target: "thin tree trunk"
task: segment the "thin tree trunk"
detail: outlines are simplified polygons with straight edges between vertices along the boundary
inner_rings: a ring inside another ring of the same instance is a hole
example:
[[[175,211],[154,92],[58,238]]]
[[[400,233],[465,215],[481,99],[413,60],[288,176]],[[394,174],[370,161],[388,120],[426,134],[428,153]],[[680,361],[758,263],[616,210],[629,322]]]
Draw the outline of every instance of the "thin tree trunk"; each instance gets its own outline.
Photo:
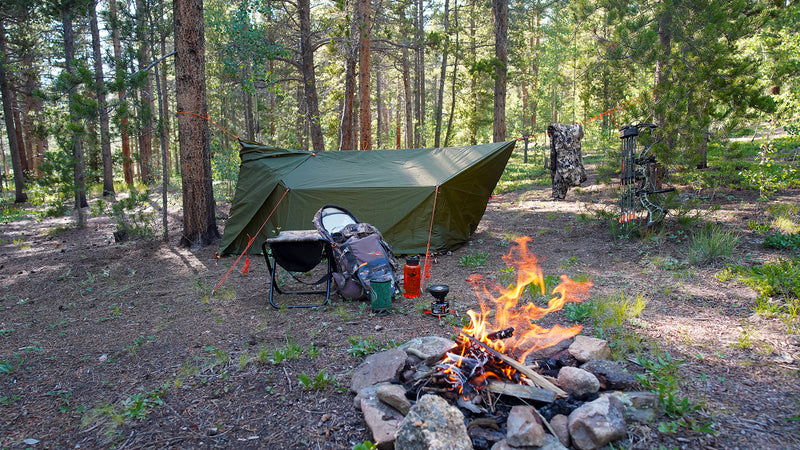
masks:
[[[18,99],[15,91],[11,90],[10,96],[12,101],[13,119],[18,142],[18,147],[20,154],[20,159],[22,167],[22,173],[26,180],[32,180],[31,171],[30,160],[25,143],[22,122],[20,115],[20,109]]]
[[[448,121],[445,135],[444,146],[448,148],[450,140],[456,100],[456,85],[459,62],[458,57],[460,53],[460,29],[458,21],[458,4],[457,0],[454,3],[454,9],[453,14],[455,29],[455,42],[453,68],[451,83],[451,99],[450,110],[448,116]]]
[[[152,143],[154,131],[153,126],[155,107],[151,76],[149,72],[142,74],[144,80],[139,91],[140,95],[139,114],[140,129],[138,134],[140,163],[140,180],[146,184],[153,182],[154,178],[152,171]],[[138,69],[142,70],[150,64],[151,60],[149,39],[145,31],[148,26],[146,18],[147,12],[152,5],[145,4],[145,0],[136,0],[137,24],[137,39],[139,39],[139,48],[137,53]]]
[[[416,34],[415,57],[415,114],[416,118],[414,130],[414,140],[416,148],[421,148],[426,146],[424,133],[426,104],[425,99],[426,86],[425,85],[425,72],[424,51],[425,47],[424,26],[424,0],[417,0],[416,7]]]
[[[13,119],[13,111],[11,95],[11,91],[7,76],[6,67],[7,50],[5,24],[3,18],[0,16],[0,93],[2,97],[3,110],[7,137],[9,142],[9,146],[14,174],[15,190],[15,203],[23,203],[27,201],[27,194],[24,192],[25,188],[25,176],[24,178],[20,157],[19,144]]]
[[[448,53],[448,43],[443,43],[443,49],[441,58],[440,77],[440,84],[437,93],[437,97],[435,119],[434,147],[440,147],[440,143],[443,115],[443,95],[445,87],[447,65]],[[444,7],[444,15],[443,22],[445,35],[449,36],[449,0],[445,0]]]
[[[406,135],[405,144],[406,148],[414,148],[413,142],[414,136],[413,97],[412,96],[410,82],[410,73],[408,49],[404,46],[402,49],[402,70],[405,105],[406,129]]]
[[[167,146],[167,140],[164,127],[164,118],[166,114],[162,97],[161,80],[159,63],[155,63],[153,67],[156,84],[158,111],[159,118],[157,122],[159,139],[161,148],[162,190],[162,212],[163,240],[167,243],[169,239],[168,222],[168,205],[167,198],[169,183],[169,170]],[[155,40],[154,31],[158,25],[154,22],[150,8],[148,10],[148,18],[150,33],[150,52],[155,59]],[[161,12],[163,3],[159,2],[158,7],[158,15],[160,20],[162,16]]]
[[[76,117],[73,94],[77,87],[74,83],[73,63],[74,57],[74,37],[72,23],[72,13],[67,6],[62,6],[62,22],[64,35],[65,64],[67,73],[70,75],[70,86],[68,94],[68,99],[70,121],[73,128],[71,142],[73,162],[73,171],[75,187],[75,207],[78,217],[77,226],[82,228],[85,224],[85,220],[83,208],[88,206],[86,195],[84,164],[84,158],[81,138],[77,130],[81,127]]]
[[[322,133],[320,113],[319,112],[319,103],[316,85],[314,58],[314,50],[310,25],[310,0],[298,0],[297,5],[299,19],[300,33],[300,46],[304,94],[306,106],[306,118],[308,122],[311,138],[313,148],[315,152],[319,152],[324,151],[324,137]]]
[[[128,126],[127,108],[123,105],[118,109],[120,117],[120,132],[123,172],[124,180],[127,186],[132,186],[134,182]],[[116,0],[109,0],[109,13],[111,25],[111,32],[115,63],[116,77],[119,79],[124,77],[125,68],[120,66],[122,61],[122,52]],[[124,88],[118,92],[118,98],[122,103],[124,96]]]
[[[205,117],[208,111],[207,107],[205,85],[205,65],[203,0],[173,0],[173,8],[175,51],[176,99],[182,174],[183,212],[183,234],[181,238],[181,245],[195,249],[218,242],[220,235],[216,224],[211,165],[210,132]]]
[[[101,47],[99,29],[96,10],[96,5],[89,5],[90,20],[95,74],[95,93],[98,104],[100,128],[100,139],[103,170],[103,196],[114,196],[113,173],[113,166],[110,141],[109,118],[106,100],[106,93],[103,70],[102,54]]]
[[[360,150],[372,150],[371,124],[370,97],[371,84],[370,79],[370,30],[371,26],[370,19],[370,0],[358,0],[360,7],[361,29],[359,35],[359,103],[360,131],[359,146]]]
[[[166,161],[166,166],[168,169],[172,166],[171,161],[171,155],[169,150],[170,146],[171,122],[170,124],[169,90],[167,82],[167,65],[161,71],[161,100],[163,103],[163,113],[161,117],[163,131],[166,141],[167,148]],[[160,40],[161,55],[167,55],[166,40],[166,33],[162,33]],[[163,7],[163,1],[159,5],[160,11]],[[169,172],[166,173],[169,177]]]
[[[506,117],[505,117],[507,70],[508,8],[507,0],[493,0],[493,4],[495,39],[495,56],[498,62],[495,68],[494,109],[493,142],[499,142],[506,141]]]
[[[353,17],[350,23],[350,42],[347,43],[345,49],[346,54],[345,67],[344,94],[339,131],[339,150],[352,150],[357,147],[352,143],[354,138],[353,133],[355,85],[356,59],[355,43],[354,42],[358,34],[357,18],[359,13],[358,2],[354,0],[353,5]]]

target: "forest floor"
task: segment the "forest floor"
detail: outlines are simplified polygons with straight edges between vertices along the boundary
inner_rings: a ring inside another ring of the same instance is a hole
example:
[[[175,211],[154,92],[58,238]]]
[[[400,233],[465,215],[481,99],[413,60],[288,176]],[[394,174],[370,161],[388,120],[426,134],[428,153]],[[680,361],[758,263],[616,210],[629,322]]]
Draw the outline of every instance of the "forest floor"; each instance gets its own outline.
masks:
[[[375,316],[366,303],[334,300],[332,305],[311,309],[274,309],[267,304],[268,286],[264,258],[253,255],[247,274],[241,273],[242,261],[225,277],[236,257],[215,258],[216,247],[192,252],[178,246],[180,211],[172,211],[169,243],[138,240],[114,243],[114,223],[107,216],[89,217],[86,228],[76,229],[70,217],[43,220],[21,219],[0,226],[0,448],[194,448],[198,447],[347,449],[371,437],[348,389],[351,373],[363,361],[357,350],[373,351],[424,335],[453,336],[452,324],[468,309],[478,309],[478,300],[467,279],[473,273],[500,278],[511,239],[530,235],[529,249],[539,258],[545,276],[589,277],[593,282],[592,299],[643,298],[649,302],[640,315],[608,334],[619,339],[614,355],[631,360],[641,354],[670,355],[681,396],[701,408],[680,418],[663,418],[660,425],[630,427],[623,448],[770,449],[800,448],[800,336],[781,319],[754,314],[757,293],[742,284],[716,278],[725,265],[695,266],[688,262],[692,233],[708,220],[737,231],[741,239],[736,255],[738,264],[754,264],[792,255],[763,247],[763,238],[747,226],[749,221],[769,221],[769,205],[778,202],[800,204],[800,191],[781,192],[769,202],[758,201],[757,193],[733,190],[699,191],[682,188],[684,199],[697,198],[700,220],[685,228],[669,217],[662,229],[643,238],[614,238],[598,210],[615,211],[618,191],[590,180],[583,187],[571,190],[564,201],[552,201],[549,186],[508,193],[491,198],[486,214],[467,245],[439,257],[431,268],[431,283],[450,285],[449,301],[458,314],[442,321],[423,313],[433,298],[395,299],[391,315]],[[486,253],[486,264],[471,269],[462,263]],[[589,320],[582,333],[594,336],[603,333]],[[546,323],[568,322],[563,313],[553,313]],[[226,206],[220,206],[220,229],[224,228]],[[216,294],[209,293],[224,278]]]

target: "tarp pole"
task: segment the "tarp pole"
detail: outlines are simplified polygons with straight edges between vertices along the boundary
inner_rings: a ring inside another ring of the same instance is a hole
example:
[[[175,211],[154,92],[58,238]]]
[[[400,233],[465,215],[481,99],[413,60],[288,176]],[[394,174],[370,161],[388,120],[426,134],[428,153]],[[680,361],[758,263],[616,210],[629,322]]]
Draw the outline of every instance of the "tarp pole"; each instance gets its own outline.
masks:
[[[434,222],[437,201],[438,197],[439,189],[439,185],[435,185],[434,200],[431,217],[431,221],[429,230],[429,234],[426,246],[425,264],[424,275],[424,281],[426,281],[431,277],[430,270],[431,255],[430,250],[430,245],[432,234],[432,230]],[[425,284],[423,283],[423,289]]]

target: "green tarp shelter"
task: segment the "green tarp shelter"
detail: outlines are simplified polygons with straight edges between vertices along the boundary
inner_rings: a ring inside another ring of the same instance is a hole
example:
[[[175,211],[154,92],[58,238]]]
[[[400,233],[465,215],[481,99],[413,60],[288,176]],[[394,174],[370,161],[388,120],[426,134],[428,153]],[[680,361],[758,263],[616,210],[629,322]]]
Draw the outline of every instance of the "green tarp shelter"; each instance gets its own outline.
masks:
[[[240,253],[245,250],[251,237],[256,237],[248,252],[260,253],[262,242],[282,230],[302,230],[313,229],[312,219],[317,210],[328,203],[349,209],[361,222],[369,223],[379,229],[396,254],[425,254],[433,215],[430,251],[443,251],[455,249],[465,242],[478,225],[492,192],[502,173],[514,148],[515,141],[459,147],[424,149],[312,152],[277,148],[241,140],[241,163],[236,191],[220,248],[223,254]]]

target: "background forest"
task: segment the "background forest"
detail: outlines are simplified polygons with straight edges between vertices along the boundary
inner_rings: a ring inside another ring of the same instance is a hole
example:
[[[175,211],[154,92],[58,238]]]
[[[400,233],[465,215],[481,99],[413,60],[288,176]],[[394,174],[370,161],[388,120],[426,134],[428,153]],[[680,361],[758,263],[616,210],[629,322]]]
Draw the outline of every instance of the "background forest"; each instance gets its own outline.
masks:
[[[288,148],[335,150],[454,146],[531,136],[535,143],[546,144],[545,127],[550,122],[582,123],[586,129],[586,145],[597,148],[616,147],[616,130],[625,123],[656,122],[667,139],[657,152],[663,161],[704,168],[707,146],[766,123],[793,128],[800,109],[797,78],[800,12],[792,0],[681,1],[553,0],[336,1],[208,0],[204,3],[207,102],[212,131],[213,172],[217,196],[231,196],[239,162],[235,136]],[[163,0],[107,1],[63,0],[42,2],[7,0],[0,2],[0,76],[4,114],[2,143],[4,193],[14,172],[17,203],[29,198],[62,213],[76,204],[85,205],[84,185],[101,185],[104,195],[138,185],[139,190],[180,174],[174,75],[173,5]]]

